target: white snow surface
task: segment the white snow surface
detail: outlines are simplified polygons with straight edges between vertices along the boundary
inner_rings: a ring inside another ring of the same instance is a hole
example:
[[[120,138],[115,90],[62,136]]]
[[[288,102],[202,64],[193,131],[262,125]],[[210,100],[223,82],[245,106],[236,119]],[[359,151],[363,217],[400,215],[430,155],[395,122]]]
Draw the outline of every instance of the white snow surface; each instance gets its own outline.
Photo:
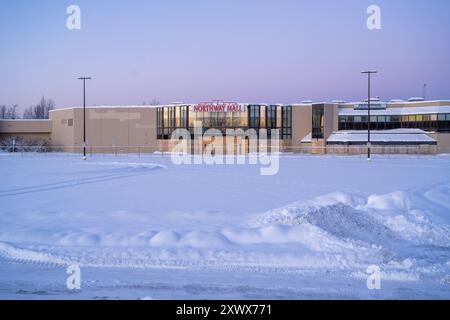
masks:
[[[256,165],[173,165],[168,155],[118,156],[95,155],[84,162],[78,155],[60,154],[0,154],[0,298],[28,299],[77,298],[134,299],[151,298],[247,298],[282,299],[389,298],[412,299],[419,298],[450,299],[450,156],[407,157],[375,157],[371,164],[361,157],[281,155],[279,173],[274,176],[261,176]],[[82,291],[72,292],[65,288],[65,266],[78,264],[82,271]],[[382,271],[382,290],[371,291],[366,288],[366,270],[369,265],[379,265]]]
[[[390,130],[375,130],[371,131],[371,142],[409,142],[436,143],[436,140],[427,135],[425,131],[418,129],[394,129]],[[367,142],[368,135],[367,131],[355,130],[350,130],[348,131],[341,131],[333,132],[327,140],[327,142]]]

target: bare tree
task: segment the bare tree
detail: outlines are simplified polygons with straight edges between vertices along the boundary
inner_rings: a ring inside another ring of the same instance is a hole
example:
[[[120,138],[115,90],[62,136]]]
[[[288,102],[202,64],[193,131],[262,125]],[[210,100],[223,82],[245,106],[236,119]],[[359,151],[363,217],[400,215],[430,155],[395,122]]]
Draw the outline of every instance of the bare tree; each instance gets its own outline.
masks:
[[[24,110],[23,115],[23,119],[34,119],[34,106],[30,106]]]
[[[150,104],[152,106],[156,106],[160,104],[160,102],[155,99],[154,98]]]
[[[46,100],[43,96],[41,100],[37,105],[26,108],[23,114],[23,118],[28,119],[48,119],[49,117],[49,112],[54,109],[54,103],[52,99]]]
[[[18,105],[11,105],[13,106],[9,106],[6,112],[6,119],[16,119],[21,118],[18,115],[17,111]]]
[[[0,108],[0,119],[6,119],[7,112],[7,108],[6,105],[1,105]]]

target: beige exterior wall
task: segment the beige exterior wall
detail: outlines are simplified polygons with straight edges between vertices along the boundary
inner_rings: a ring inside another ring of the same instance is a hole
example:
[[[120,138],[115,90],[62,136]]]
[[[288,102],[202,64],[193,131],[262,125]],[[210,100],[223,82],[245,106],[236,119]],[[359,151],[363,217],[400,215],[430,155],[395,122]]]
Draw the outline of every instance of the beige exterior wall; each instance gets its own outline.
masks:
[[[0,133],[50,133],[52,129],[52,124],[50,120],[44,119],[46,120],[0,120]]]
[[[108,153],[120,151],[135,152],[152,152],[157,150],[158,146],[156,138],[156,108],[150,108],[138,107],[130,108],[99,108],[91,107],[86,109],[86,136],[89,152],[103,152]],[[50,114],[53,124],[54,144],[60,146],[68,146],[75,150],[80,150],[83,146],[83,108],[54,110]],[[68,125],[73,121],[73,126]]]
[[[444,133],[440,132],[442,133],[429,133],[428,135],[437,141],[437,152],[440,153],[450,153],[450,133]]]
[[[74,124],[74,109],[65,109],[63,110],[58,110],[50,111],[49,116],[52,122],[52,130],[51,134],[52,144],[55,147],[66,147],[61,149],[65,151],[72,151],[69,147],[74,146],[74,126],[69,126],[70,119]]]
[[[292,144],[293,150],[301,146],[301,140],[311,133],[312,129],[312,105],[292,105]]]
[[[51,141],[52,121],[50,120],[0,120],[0,139],[11,138],[19,138],[30,141],[35,140],[45,140],[49,142]]]
[[[167,151],[171,149],[170,141],[164,140],[157,140],[156,131],[156,107],[86,107],[86,135],[88,143],[88,151],[97,153],[142,152]],[[62,151],[72,151],[81,152],[83,145],[83,108],[68,108],[50,111],[50,120],[0,120],[0,139],[10,137],[18,137],[28,140],[46,139],[55,147]],[[312,132],[312,104],[298,104],[292,106],[292,140],[282,140],[281,150],[301,152],[302,147],[313,147],[320,152],[327,152],[323,139],[315,140],[305,144],[300,141]],[[324,139],[328,138],[332,132],[338,131],[338,116],[339,108],[350,107],[350,105],[324,104]],[[438,152],[450,152],[450,133],[428,133],[431,137],[437,140],[438,144],[437,148]],[[389,107],[410,107],[450,105],[450,101],[429,101],[427,102],[410,102],[389,104]]]
[[[332,133],[336,131],[338,131],[338,105],[336,104],[324,104],[324,139],[327,140]]]
[[[312,139],[311,146],[311,153],[314,154],[321,154],[325,153],[325,140],[323,139]]]
[[[11,139],[18,138],[28,141],[44,140],[48,142],[49,143],[51,143],[51,137],[50,133],[0,133],[0,140],[11,138]]]

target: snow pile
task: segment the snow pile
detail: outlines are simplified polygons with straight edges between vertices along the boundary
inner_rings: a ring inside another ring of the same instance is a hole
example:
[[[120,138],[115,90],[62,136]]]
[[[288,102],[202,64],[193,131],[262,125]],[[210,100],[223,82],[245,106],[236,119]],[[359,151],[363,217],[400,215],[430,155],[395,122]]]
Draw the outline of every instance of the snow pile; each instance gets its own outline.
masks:
[[[412,206],[409,197],[403,192],[398,191],[385,195],[373,195],[369,196],[367,203],[363,208],[372,213],[372,215],[394,232],[398,234],[401,238],[412,243],[422,245],[430,245],[450,248],[450,228],[447,226],[441,226],[434,223],[429,219],[423,209],[417,209]]]
[[[397,235],[367,212],[358,209],[362,200],[343,193],[333,193],[328,195],[319,197],[305,203],[295,203],[283,208],[271,211],[263,216],[260,220],[255,222],[258,225],[274,224],[291,225],[307,224],[315,226],[327,233],[341,239],[348,239],[359,240],[371,243],[376,243],[395,240]]]
[[[246,225],[206,230],[195,230],[153,229],[135,234],[118,232],[90,232],[72,228],[61,228],[54,233],[41,229],[28,229],[27,235],[3,230],[0,236],[22,244],[23,250],[3,243],[0,249],[0,255],[20,260],[40,260],[55,263],[68,261],[64,247],[70,249],[73,258],[79,262],[87,263],[92,266],[120,266],[124,263],[136,266],[162,263],[166,265],[177,264],[224,264],[231,265],[269,263],[274,266],[330,268],[353,268],[357,265],[367,265],[371,263],[383,264],[392,269],[410,269],[417,261],[403,257],[406,249],[418,251],[426,249],[419,246],[437,246],[450,249],[450,229],[433,224],[422,211],[413,208],[409,199],[404,192],[395,192],[384,195],[372,195],[365,199],[363,197],[337,192],[315,198],[305,202],[299,202],[259,215]],[[49,250],[52,254],[30,253],[37,247],[26,243],[41,243],[40,250],[50,245],[58,245]],[[139,249],[139,258],[133,257]],[[135,249],[130,257],[130,247]],[[115,248],[112,253],[108,253],[110,248]],[[86,248],[98,248],[93,251]],[[123,259],[124,252],[128,259]]]
[[[360,240],[368,243],[387,244],[393,241],[403,240],[410,241],[416,244],[423,244],[450,247],[450,228],[442,227],[431,222],[423,211],[411,207],[410,201],[404,192],[398,191],[384,195],[370,195],[365,203],[362,198],[342,193],[334,193],[318,197],[305,203],[295,203],[280,209],[270,211],[253,223],[257,225],[275,224],[288,225],[308,224],[316,226],[328,233],[340,238],[347,239]]]
[[[61,265],[65,265],[70,263],[69,259],[56,256],[51,254],[18,248],[8,244],[0,242],[0,256],[8,260],[17,261],[22,261],[42,263],[47,263]]]
[[[450,269],[450,176],[447,171],[449,158],[444,157],[424,159],[379,159],[370,164],[358,158],[285,156],[281,159],[279,175],[271,177],[261,177],[257,168],[249,166],[176,166],[170,163],[170,158],[153,155],[141,159],[129,157],[83,161],[73,158],[60,158],[48,155],[28,157],[0,157],[0,200],[0,270],[3,261],[35,265],[63,265],[72,264],[99,269],[99,274],[106,268],[122,269],[201,270],[202,275],[220,274],[222,270],[242,272],[242,282],[250,275],[270,274],[270,285],[277,286],[280,279],[284,277],[288,286],[297,275],[305,277],[314,285],[324,279],[342,278],[342,282],[355,281],[365,289],[366,267],[374,264],[381,267],[384,279],[430,283],[434,286],[447,286]],[[415,172],[414,179],[410,179],[411,172]],[[418,188],[417,181],[424,182]]]

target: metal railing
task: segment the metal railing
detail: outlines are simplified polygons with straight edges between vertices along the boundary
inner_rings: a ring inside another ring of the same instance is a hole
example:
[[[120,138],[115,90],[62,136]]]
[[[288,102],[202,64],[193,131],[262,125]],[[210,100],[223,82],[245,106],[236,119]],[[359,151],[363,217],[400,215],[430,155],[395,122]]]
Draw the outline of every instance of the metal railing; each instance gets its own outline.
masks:
[[[283,146],[278,153],[282,156],[287,155],[318,155],[341,156],[356,156],[365,157],[367,154],[367,147],[363,146],[340,146],[311,147],[313,146]],[[383,156],[390,157],[402,155],[403,156],[407,155],[420,157],[441,154],[450,154],[450,149],[444,149],[434,145],[398,146],[372,146],[371,151],[374,156]],[[105,155],[121,156],[126,155],[136,155],[138,156],[152,154],[169,155],[173,152],[167,149],[161,149],[160,146],[87,146],[87,152],[91,157]],[[9,145],[7,146],[0,146],[0,152],[7,153],[20,153],[21,155],[34,154],[44,154],[77,155],[83,153],[83,146],[27,146]],[[262,153],[270,153],[270,147],[268,151]]]

